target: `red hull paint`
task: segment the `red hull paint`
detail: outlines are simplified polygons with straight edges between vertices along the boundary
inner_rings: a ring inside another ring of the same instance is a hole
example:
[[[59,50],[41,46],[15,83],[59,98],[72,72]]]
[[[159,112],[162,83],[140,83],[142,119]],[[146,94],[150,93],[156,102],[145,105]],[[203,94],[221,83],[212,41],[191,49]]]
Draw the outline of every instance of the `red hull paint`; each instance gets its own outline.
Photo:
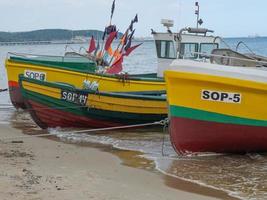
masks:
[[[247,126],[243,125],[227,124],[183,118],[175,117],[171,117],[170,126],[170,131],[171,141],[177,153],[182,154],[189,152],[206,152],[229,153],[235,153],[258,152],[267,152],[267,127]]]
[[[42,128],[46,128],[51,127],[51,128],[60,127],[79,127],[96,128],[100,128],[118,126],[123,125],[119,123],[114,123],[109,121],[99,120],[94,119],[87,117],[77,115],[67,112],[61,110],[53,109],[50,108],[38,103],[32,101],[28,101],[27,106],[32,117],[37,124]]]
[[[8,82],[10,98],[12,103],[15,108],[19,108],[26,109],[26,108],[23,98],[21,91],[21,90],[18,83],[14,81],[10,81]]]

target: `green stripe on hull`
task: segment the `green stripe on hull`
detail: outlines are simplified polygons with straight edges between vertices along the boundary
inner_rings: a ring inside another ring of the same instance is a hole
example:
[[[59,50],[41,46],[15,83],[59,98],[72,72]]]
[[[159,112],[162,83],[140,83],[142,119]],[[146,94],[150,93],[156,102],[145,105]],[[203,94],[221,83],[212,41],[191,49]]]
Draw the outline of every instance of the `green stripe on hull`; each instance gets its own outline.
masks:
[[[38,103],[40,103],[50,108],[59,109],[76,115],[93,118],[96,119],[100,119],[114,121],[118,121],[126,124],[132,121],[133,120],[137,122],[144,122],[148,121],[148,122],[161,120],[167,117],[166,115],[162,114],[163,115],[153,114],[141,114],[135,113],[119,112],[89,108],[85,106],[81,106],[64,101],[65,100],[57,99],[53,98],[33,92],[24,90],[23,91],[23,95],[26,99],[34,101]]]
[[[206,121],[223,123],[232,124],[244,125],[253,126],[260,126],[267,127],[267,121],[263,120],[259,120],[244,118],[238,117],[222,114],[206,111],[195,109],[185,107],[170,105],[170,113],[171,117],[179,117],[192,119]]]

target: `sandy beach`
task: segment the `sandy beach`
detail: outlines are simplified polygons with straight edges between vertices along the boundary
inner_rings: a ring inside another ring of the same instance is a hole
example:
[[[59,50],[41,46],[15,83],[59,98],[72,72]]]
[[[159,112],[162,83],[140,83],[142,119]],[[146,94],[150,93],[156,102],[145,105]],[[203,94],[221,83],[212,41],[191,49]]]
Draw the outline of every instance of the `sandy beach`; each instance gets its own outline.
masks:
[[[21,140],[21,139],[7,141],[2,138],[16,137],[24,135],[19,130],[12,128],[7,125],[1,125],[0,130],[1,135],[0,156],[1,161],[0,170],[0,199],[4,200],[21,199],[35,199],[61,199],[68,200],[77,199],[104,199],[114,199],[118,200],[131,199],[135,200],[150,199],[187,199],[206,200],[214,198],[183,191],[166,186],[163,180],[159,174],[122,165],[120,159],[110,153],[104,152],[97,149],[64,143],[42,138],[33,137]]]

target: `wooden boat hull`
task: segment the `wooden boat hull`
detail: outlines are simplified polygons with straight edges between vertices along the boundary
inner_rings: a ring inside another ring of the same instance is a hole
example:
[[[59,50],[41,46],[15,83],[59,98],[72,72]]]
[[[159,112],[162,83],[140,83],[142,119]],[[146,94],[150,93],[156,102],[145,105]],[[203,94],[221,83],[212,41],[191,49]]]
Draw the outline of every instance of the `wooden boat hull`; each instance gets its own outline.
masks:
[[[91,128],[102,127],[108,127],[124,125],[147,123],[158,121],[167,117],[167,104],[165,98],[159,97],[151,97],[148,95],[143,95],[119,93],[97,93],[90,91],[78,90],[66,85],[46,82],[21,77],[21,83],[22,93],[32,117],[37,124],[42,128],[55,127],[87,127]],[[86,96],[87,101],[84,105],[64,99],[64,91],[68,95],[79,95]]]
[[[68,64],[67,67],[48,64],[46,63],[24,61],[26,60],[7,59],[6,62],[6,66],[8,78],[8,82],[10,94],[11,101],[16,108],[23,108],[25,107],[23,98],[22,97],[18,82],[18,78],[19,74],[24,74],[25,76],[27,71],[31,74],[28,77],[40,79],[40,75],[43,76],[42,78],[47,81],[65,82],[73,85],[78,88],[83,88],[84,81],[97,82],[99,85],[99,91],[118,91],[122,92],[139,91],[154,91],[165,90],[165,83],[162,79],[147,77],[127,76],[105,75],[97,74],[88,69],[86,70],[83,66],[80,70]],[[74,66],[78,66],[76,63]]]
[[[177,153],[182,154],[200,152],[236,153],[257,152],[263,152],[267,151],[267,107],[265,106],[267,98],[267,83],[228,77],[217,76],[203,73],[194,73],[176,70],[164,72],[167,85],[167,97],[169,105],[170,129],[170,134],[172,143]]]

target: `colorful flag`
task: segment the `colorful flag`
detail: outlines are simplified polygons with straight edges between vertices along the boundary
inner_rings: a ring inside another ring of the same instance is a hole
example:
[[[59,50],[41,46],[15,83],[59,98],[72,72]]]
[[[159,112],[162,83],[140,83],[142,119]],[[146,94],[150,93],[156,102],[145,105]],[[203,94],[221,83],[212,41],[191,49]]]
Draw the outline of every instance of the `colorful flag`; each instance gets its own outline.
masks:
[[[92,35],[91,39],[88,50],[87,49],[87,53],[92,53],[96,48],[96,46],[95,41],[93,36]]]
[[[95,58],[97,55],[97,53],[100,48],[99,38],[97,44],[94,54]]]
[[[141,45],[143,44],[141,42],[140,44],[130,47],[129,47],[123,55],[126,56],[127,56],[135,49]]]
[[[113,51],[111,45],[107,51],[110,56],[114,55],[113,54]]]
[[[114,0],[112,5],[111,12],[111,18],[109,19],[112,19],[114,13],[115,7],[115,0]]]
[[[116,31],[111,33],[110,34],[105,44],[105,49],[107,52],[110,47],[114,39],[117,35],[117,32]]]
[[[119,59],[114,62],[112,66],[108,69],[107,69],[106,73],[111,74],[116,74],[122,71],[123,67],[122,69],[123,58],[122,54]]]
[[[124,45],[127,43],[128,39],[128,30],[126,30],[126,31],[122,37],[121,40],[121,44]]]

